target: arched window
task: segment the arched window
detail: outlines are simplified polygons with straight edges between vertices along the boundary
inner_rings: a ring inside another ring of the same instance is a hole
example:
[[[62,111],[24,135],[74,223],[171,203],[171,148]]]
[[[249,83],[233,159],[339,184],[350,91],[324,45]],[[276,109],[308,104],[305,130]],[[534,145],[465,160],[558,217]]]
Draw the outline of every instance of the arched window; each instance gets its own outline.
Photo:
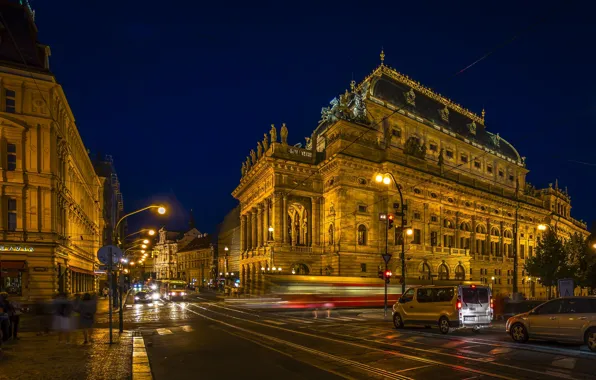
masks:
[[[447,228],[454,229],[454,225],[452,221],[448,219],[444,219],[444,222],[443,223],[445,228]]]
[[[449,271],[448,267],[444,264],[441,264],[438,269],[438,279],[441,280],[448,280],[449,278]]]
[[[500,236],[500,232],[498,228],[494,227],[492,228],[491,229],[491,235],[494,236]]]
[[[358,245],[366,245],[367,243],[367,230],[366,226],[362,225],[359,225],[358,228],[358,232],[357,236],[358,240]]]
[[[465,280],[465,271],[462,265],[458,265],[455,270],[455,279],[458,280]]]
[[[293,274],[302,275],[307,275],[309,274],[309,270],[308,266],[302,263],[296,263],[298,264],[294,264],[292,267],[291,273]]]
[[[329,237],[329,246],[334,245],[334,227],[332,223],[329,227],[328,233]]]
[[[505,230],[503,234],[504,237],[507,238],[513,238],[512,232],[509,230]]]
[[[426,263],[422,263],[420,270],[420,273],[421,279],[426,280],[430,280],[431,278],[431,271],[430,266]]]
[[[469,232],[471,230],[470,225],[468,222],[462,222],[460,225],[460,230],[464,231],[468,231]]]
[[[486,234],[486,230],[484,226],[485,225],[479,224],[476,227],[476,233]]]

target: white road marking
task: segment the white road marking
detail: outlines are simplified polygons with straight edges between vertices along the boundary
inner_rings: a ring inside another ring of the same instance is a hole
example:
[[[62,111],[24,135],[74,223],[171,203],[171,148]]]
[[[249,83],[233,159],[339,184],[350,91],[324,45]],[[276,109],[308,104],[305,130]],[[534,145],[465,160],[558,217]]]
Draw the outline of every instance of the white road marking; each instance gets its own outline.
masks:
[[[157,331],[159,335],[164,335],[173,334],[171,330],[164,328],[159,328],[155,330]]]
[[[192,327],[190,325],[186,325],[181,327],[183,331],[187,332],[191,332],[194,331]]]
[[[349,317],[341,316],[343,317],[335,317],[338,319],[349,321],[367,321],[364,319]]]
[[[551,365],[562,368],[569,369],[574,369],[576,364],[577,360],[576,358],[571,358],[567,357],[569,358],[564,358],[556,359],[552,361]]]
[[[394,373],[400,373],[408,371],[420,369],[430,367],[435,366],[435,364],[431,364],[427,365],[420,366],[404,369],[402,370],[394,371]]]
[[[287,323],[277,321],[269,320],[263,320],[263,322],[265,322],[277,325],[284,325]]]
[[[287,320],[292,322],[299,323],[311,324],[314,323],[314,322],[306,320],[296,319],[298,318],[287,318]]]

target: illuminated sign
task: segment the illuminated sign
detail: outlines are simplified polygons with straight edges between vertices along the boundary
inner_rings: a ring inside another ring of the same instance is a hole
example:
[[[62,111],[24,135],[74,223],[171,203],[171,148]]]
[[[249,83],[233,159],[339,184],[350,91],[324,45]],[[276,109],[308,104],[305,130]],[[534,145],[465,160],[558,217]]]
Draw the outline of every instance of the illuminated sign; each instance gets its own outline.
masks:
[[[0,245],[0,252],[4,251],[5,252],[9,251],[20,252],[33,252],[34,250],[34,248],[33,247],[13,246],[6,246]]]

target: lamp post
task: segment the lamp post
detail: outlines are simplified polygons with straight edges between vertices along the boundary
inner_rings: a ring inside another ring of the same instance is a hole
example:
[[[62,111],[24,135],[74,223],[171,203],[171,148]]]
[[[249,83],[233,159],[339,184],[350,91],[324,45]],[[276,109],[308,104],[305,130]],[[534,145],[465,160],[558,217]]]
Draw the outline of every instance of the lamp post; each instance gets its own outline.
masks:
[[[123,238],[122,239],[122,240],[126,240],[128,238],[132,236],[146,232],[149,236],[153,236],[157,233],[156,232],[154,229],[149,229],[146,228],[139,230],[128,235]]]
[[[391,173],[388,172],[384,174],[377,174],[374,180],[378,183],[382,183],[388,186],[393,183],[398,191],[400,199],[401,228],[402,234],[401,263],[401,281],[402,285],[401,294],[405,293],[406,282],[405,275],[405,236],[403,235],[406,223],[405,218],[405,209],[401,187],[397,182]],[[385,293],[384,312],[386,318],[387,312],[387,280],[385,277]],[[388,259],[385,262],[385,274],[388,269]],[[388,255],[387,248],[387,233],[386,235],[386,243],[385,254]]]
[[[118,229],[121,222],[128,217],[147,210],[152,209],[157,209],[157,212],[162,215],[166,213],[166,208],[160,205],[149,205],[149,206],[142,208],[124,215],[117,222],[112,232],[112,236],[114,241],[114,245],[119,245],[117,233]],[[118,288],[119,298],[119,332],[122,333],[123,331],[123,319],[122,300],[123,283],[122,280]],[[146,242],[141,247],[146,249]],[[110,312],[113,305],[110,305]]]

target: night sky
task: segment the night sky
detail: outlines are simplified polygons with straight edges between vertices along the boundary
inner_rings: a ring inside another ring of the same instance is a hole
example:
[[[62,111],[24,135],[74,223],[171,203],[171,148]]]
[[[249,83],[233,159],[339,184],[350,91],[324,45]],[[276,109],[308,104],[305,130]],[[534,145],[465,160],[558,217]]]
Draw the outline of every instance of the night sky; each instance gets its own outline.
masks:
[[[595,215],[594,188],[596,184],[596,95],[594,42],[596,38],[596,5],[578,1],[494,2],[458,2],[392,1],[293,2],[157,1],[33,1],[41,42],[52,46],[51,68],[64,88],[85,145],[94,153],[112,154],[121,183],[127,212],[153,202],[167,202],[173,210],[168,220],[161,220],[170,228],[184,228],[192,207],[199,230],[211,233],[236,202],[230,194],[239,182],[241,162],[273,124],[287,123],[290,143],[304,142],[318,123],[321,108],[349,86],[352,75],[358,83],[379,64],[379,52],[383,46],[387,64],[478,114],[485,107],[487,129],[507,139],[526,158],[530,182],[541,188],[558,179],[561,187],[568,186],[572,199],[572,217],[592,221]],[[494,53],[457,76],[458,72],[489,52]],[[131,220],[134,227],[148,222],[141,217]]]

